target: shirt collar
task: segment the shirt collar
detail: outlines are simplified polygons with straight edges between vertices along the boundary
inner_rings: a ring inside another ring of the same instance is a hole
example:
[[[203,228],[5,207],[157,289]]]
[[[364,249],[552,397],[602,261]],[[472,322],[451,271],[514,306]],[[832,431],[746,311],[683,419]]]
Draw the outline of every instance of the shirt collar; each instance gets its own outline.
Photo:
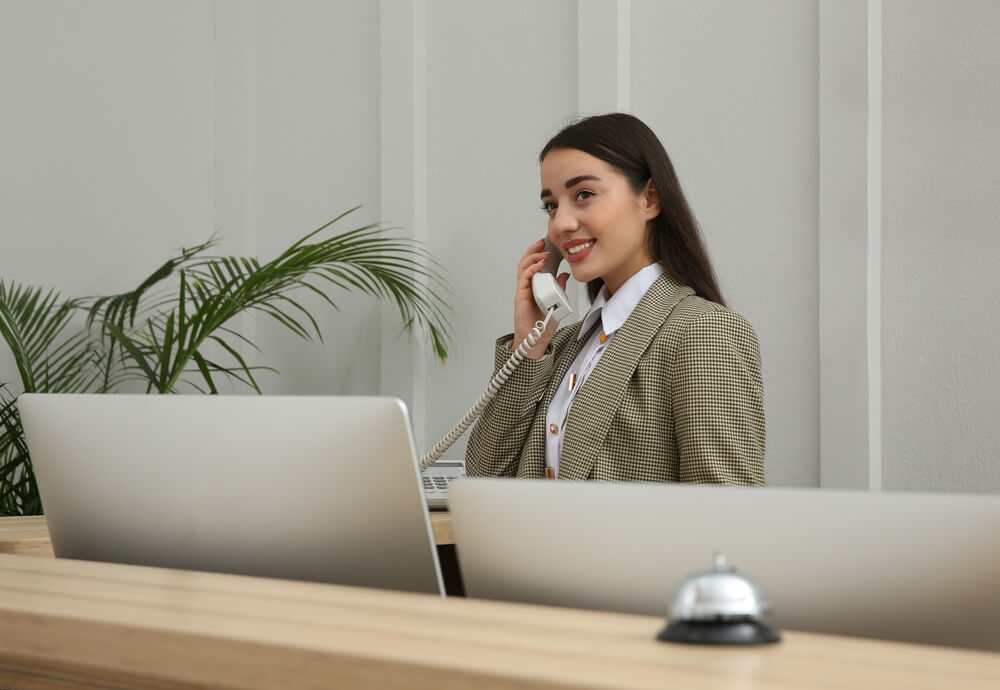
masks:
[[[661,264],[655,263],[643,268],[627,280],[614,294],[609,296],[607,286],[603,286],[595,298],[582,323],[578,337],[582,338],[600,317],[604,334],[610,335],[620,328],[649,288],[665,271]]]

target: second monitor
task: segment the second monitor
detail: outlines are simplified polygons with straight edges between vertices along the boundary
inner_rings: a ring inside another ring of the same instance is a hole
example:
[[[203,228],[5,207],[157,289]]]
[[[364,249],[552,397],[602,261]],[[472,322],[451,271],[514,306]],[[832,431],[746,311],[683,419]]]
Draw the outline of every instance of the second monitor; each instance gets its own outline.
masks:
[[[920,494],[834,490],[484,479],[462,479],[452,484],[449,501],[458,556],[467,595],[481,597],[664,616],[674,587],[691,572],[710,569],[715,552],[722,552],[740,571],[758,580],[774,607],[771,620],[781,628],[996,650],[1000,650],[1000,497],[984,495]]]

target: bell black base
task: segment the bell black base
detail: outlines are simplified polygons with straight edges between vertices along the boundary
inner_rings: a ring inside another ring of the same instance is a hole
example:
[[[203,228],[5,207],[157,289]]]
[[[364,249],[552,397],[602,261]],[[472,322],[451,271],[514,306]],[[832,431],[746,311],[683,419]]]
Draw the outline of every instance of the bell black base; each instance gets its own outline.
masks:
[[[677,620],[669,623],[656,637],[662,641],[695,644],[736,645],[752,645],[772,643],[780,641],[780,634],[776,628],[762,621],[754,620],[726,621],[689,621]]]

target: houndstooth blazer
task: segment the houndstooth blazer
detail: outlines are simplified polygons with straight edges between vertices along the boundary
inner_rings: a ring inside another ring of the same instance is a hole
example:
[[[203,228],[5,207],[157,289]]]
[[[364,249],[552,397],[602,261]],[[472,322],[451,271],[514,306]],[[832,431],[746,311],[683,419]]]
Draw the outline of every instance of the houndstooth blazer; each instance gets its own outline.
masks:
[[[559,479],[659,482],[663,481],[763,485],[764,477],[765,426],[759,345],[751,325],[738,314],[696,295],[664,274],[657,279],[616,334],[575,397],[567,418]],[[544,358],[524,360],[486,407],[471,434],[466,453],[466,471],[471,476],[513,476],[538,479],[544,476],[547,406],[586,339],[579,339],[580,322],[558,329]],[[510,355],[510,335],[496,341],[494,374]]]

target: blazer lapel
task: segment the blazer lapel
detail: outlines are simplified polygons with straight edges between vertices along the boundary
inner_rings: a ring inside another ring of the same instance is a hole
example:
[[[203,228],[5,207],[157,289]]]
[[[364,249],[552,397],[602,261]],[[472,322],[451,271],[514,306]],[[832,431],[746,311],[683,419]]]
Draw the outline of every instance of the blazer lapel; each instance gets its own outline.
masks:
[[[598,454],[639,360],[677,303],[694,292],[691,288],[677,284],[665,273],[655,281],[619,330],[574,399],[568,416],[559,471],[559,479],[585,479],[589,477]],[[564,365],[554,379],[560,382],[575,356],[563,358]],[[582,347],[584,340],[576,346],[577,353]],[[550,401],[554,390],[550,390],[548,396]]]

